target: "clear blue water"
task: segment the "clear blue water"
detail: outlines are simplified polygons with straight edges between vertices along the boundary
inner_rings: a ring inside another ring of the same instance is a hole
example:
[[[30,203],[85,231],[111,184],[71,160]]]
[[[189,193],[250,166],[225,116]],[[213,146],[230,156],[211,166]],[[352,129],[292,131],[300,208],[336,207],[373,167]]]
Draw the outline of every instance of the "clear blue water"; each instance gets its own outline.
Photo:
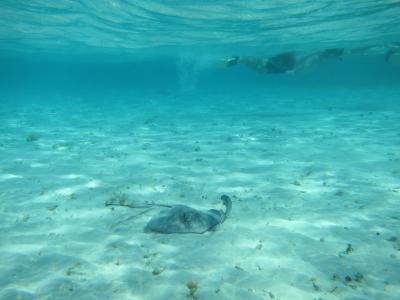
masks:
[[[355,299],[400,299],[400,224],[399,220],[400,164],[400,1],[175,1],[4,1],[0,6],[0,299]],[[222,194],[229,195],[233,203],[232,213],[214,231],[203,234],[160,234],[143,232],[143,226],[160,211],[105,206],[109,201],[148,202],[183,204],[199,209],[222,208],[219,199]]]

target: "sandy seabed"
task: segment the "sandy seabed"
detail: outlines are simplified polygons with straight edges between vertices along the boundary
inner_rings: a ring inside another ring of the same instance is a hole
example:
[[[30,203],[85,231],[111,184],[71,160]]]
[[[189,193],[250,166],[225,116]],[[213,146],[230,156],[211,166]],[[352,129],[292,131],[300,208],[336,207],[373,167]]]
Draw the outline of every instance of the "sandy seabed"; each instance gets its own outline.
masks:
[[[289,98],[281,103],[269,99],[255,103],[211,100],[188,103],[171,95],[161,95],[135,101],[110,104],[70,100],[49,105],[31,103],[17,106],[3,105],[0,112],[0,299],[7,299],[344,299],[400,299],[400,110],[358,105],[343,107],[330,103],[299,105],[299,100]],[[229,194],[233,202],[232,214],[217,230],[202,235],[192,234],[165,235],[144,233],[142,228],[160,209],[105,208],[106,201],[120,197],[136,202],[180,203],[203,209],[220,208],[220,194]]]

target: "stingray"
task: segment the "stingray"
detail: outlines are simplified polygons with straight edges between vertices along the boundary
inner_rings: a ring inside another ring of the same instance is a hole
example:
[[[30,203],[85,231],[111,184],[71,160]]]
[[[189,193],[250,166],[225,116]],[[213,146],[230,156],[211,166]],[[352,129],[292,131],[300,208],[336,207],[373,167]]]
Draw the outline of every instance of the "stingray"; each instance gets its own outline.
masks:
[[[154,203],[134,204],[130,204],[118,202],[116,203],[110,202],[106,203],[106,206],[123,206],[133,208],[142,208],[163,207],[167,209],[161,211],[156,215],[152,217],[143,230],[147,233],[159,233],[164,234],[181,233],[193,233],[202,234],[208,231],[214,230],[217,226],[223,223],[229,215],[232,207],[232,202],[229,196],[225,195],[221,195],[221,200],[225,208],[224,210],[211,209],[207,210],[199,210],[182,204],[174,205],[170,205]]]

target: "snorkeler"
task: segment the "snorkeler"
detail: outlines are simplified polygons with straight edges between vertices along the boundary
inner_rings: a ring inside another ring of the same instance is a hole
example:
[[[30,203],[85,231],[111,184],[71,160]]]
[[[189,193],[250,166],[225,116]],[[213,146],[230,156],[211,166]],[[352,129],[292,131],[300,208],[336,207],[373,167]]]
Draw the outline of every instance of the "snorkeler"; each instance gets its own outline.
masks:
[[[291,52],[287,52],[269,58],[249,57],[244,57],[234,56],[226,60],[226,66],[231,67],[240,63],[245,65],[250,68],[262,73],[277,74],[287,73],[294,70],[296,63],[296,59],[295,55]]]
[[[325,60],[334,58],[341,59],[344,54],[344,48],[332,48],[314,53],[298,59],[293,52],[286,52],[268,58],[252,57],[244,57],[234,56],[226,60],[225,60],[226,67],[231,67],[240,63],[261,73],[274,74],[289,74],[318,64]]]

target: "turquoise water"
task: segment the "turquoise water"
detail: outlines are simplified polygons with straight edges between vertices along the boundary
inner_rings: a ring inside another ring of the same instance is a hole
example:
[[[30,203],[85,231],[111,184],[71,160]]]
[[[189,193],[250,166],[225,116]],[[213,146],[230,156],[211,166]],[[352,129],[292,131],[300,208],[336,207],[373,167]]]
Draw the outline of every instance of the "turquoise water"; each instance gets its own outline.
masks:
[[[400,299],[400,207],[400,3],[395,1],[243,1],[42,1],[0,1],[0,299]],[[144,231],[145,225],[167,207],[153,207],[154,203],[173,206],[186,205],[210,217],[219,224],[211,229],[187,215],[174,220],[192,231],[201,226],[205,233],[161,233]],[[226,194],[233,203],[229,214],[220,200]]]

